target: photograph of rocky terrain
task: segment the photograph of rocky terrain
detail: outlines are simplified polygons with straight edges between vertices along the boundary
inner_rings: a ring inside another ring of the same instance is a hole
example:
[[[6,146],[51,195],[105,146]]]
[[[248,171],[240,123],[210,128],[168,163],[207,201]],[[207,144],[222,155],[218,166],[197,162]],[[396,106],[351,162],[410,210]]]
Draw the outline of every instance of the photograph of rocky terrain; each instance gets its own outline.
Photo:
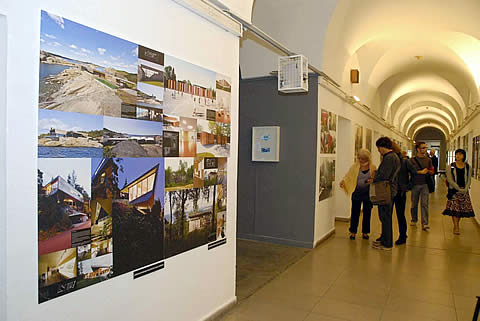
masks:
[[[121,104],[136,104],[137,98],[137,77],[138,45],[134,43],[112,36],[48,13],[43,11],[42,15],[40,55],[40,79],[39,108],[121,117]]]

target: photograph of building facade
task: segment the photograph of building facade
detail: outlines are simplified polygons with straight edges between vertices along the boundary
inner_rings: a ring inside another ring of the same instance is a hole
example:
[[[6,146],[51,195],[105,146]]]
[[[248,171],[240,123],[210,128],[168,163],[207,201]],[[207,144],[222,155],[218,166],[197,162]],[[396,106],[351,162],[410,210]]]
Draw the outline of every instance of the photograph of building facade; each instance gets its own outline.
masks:
[[[202,119],[197,119],[197,154],[207,154],[213,157],[228,157],[230,152],[230,124],[217,122],[209,121]]]
[[[90,176],[89,159],[40,159],[37,175],[38,195],[38,254],[42,255],[72,247],[72,232],[90,228],[91,224],[91,218],[90,187],[86,178]]]
[[[214,212],[216,196],[216,186],[208,186],[203,188],[183,189],[165,192],[165,257],[167,258],[205,244],[216,239],[216,221]]]
[[[231,96],[231,82],[230,78],[219,74],[217,74],[216,83],[216,104],[215,108],[216,116],[215,121],[220,122],[226,123],[230,123]]]
[[[164,158],[124,158],[117,160],[123,170],[117,172],[115,180],[120,191],[119,198],[114,198],[112,206],[114,251],[113,255],[114,269],[114,275],[119,275],[164,259],[164,233],[163,208],[165,184]]]

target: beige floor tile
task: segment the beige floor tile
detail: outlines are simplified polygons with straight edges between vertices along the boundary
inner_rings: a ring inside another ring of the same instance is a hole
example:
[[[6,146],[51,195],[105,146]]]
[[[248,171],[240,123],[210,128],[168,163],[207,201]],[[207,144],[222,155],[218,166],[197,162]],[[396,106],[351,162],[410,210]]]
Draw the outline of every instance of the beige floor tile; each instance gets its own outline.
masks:
[[[303,321],[307,316],[310,312],[302,310],[289,308],[278,304],[254,302],[249,299],[235,312],[242,316],[253,320],[270,321]]]
[[[471,321],[473,320],[474,310],[457,310],[457,321]]]
[[[342,319],[330,316],[313,313],[310,313],[304,321],[351,321],[353,320],[343,319]]]
[[[467,296],[454,295],[455,307],[458,310],[474,311],[477,301],[476,296],[471,296],[465,297]]]
[[[362,288],[354,287],[350,286],[334,285],[327,292],[324,297],[330,299],[343,301],[354,304],[376,308],[385,306],[388,296],[380,291],[372,291],[372,287],[367,285]]]
[[[428,318],[444,321],[456,321],[456,313],[454,308],[442,305],[430,303],[409,298],[402,297],[390,296],[384,309],[388,311],[403,312],[408,310],[412,314],[424,316]]]
[[[383,310],[379,307],[378,309],[349,303],[342,301],[323,298],[315,307],[311,313],[321,314],[338,318],[343,319],[359,321],[379,321]]]
[[[390,294],[391,297],[399,297],[415,299],[415,300],[422,301],[429,303],[438,304],[450,307],[455,307],[455,305],[452,293],[437,291],[438,290],[422,289],[417,289],[413,292],[411,289],[399,288],[392,288]]]
[[[243,316],[237,313],[230,313],[217,319],[214,321],[262,321],[259,319],[251,318]]]
[[[433,319],[420,314],[412,313],[406,309],[403,311],[395,311],[385,310],[382,315],[381,320],[382,321],[438,321],[437,319]]]
[[[321,297],[319,296],[311,296],[291,293],[287,291],[276,291],[260,290],[249,298],[253,301],[259,303],[266,303],[275,304],[290,308],[302,310],[309,312],[313,309],[316,304],[320,301]]]

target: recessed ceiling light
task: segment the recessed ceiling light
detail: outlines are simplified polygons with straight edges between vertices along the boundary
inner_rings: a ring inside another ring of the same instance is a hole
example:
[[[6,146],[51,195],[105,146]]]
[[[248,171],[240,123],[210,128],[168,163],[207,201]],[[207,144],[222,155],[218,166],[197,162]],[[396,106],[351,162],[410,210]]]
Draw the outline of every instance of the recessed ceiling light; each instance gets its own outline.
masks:
[[[413,56],[418,60],[419,60],[423,57],[418,55],[417,56]]]

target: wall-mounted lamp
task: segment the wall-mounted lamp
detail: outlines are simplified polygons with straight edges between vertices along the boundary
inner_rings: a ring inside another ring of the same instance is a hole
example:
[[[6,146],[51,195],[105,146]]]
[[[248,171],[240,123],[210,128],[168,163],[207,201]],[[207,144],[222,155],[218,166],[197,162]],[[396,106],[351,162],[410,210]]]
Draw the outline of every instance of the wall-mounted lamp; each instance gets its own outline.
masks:
[[[350,75],[351,81],[351,83],[359,83],[359,70],[357,69],[351,69]]]

